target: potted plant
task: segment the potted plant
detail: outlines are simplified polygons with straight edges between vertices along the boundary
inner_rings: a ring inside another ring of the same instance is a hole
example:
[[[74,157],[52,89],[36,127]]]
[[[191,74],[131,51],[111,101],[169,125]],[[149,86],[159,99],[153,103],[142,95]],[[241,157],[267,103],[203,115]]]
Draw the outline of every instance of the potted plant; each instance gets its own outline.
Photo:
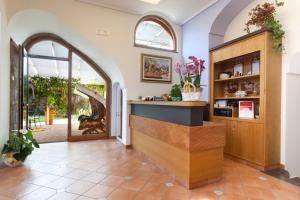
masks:
[[[26,130],[24,131],[14,131],[10,134],[10,138],[4,146],[2,150],[2,156],[4,160],[4,162],[7,166],[14,167],[21,165],[32,152],[33,152],[34,148],[39,148],[39,144],[37,142],[33,137],[32,132],[31,130]]]
[[[181,87],[182,100],[185,101],[199,101],[202,95],[201,79],[202,73],[205,69],[204,65],[205,61],[201,59],[199,59],[194,56],[190,56],[189,59],[192,62],[185,64],[181,64],[183,63],[177,62],[175,65],[175,72],[179,75],[180,79]]]
[[[179,84],[175,84],[174,86],[173,84],[170,94],[172,98],[172,101],[181,101],[182,99],[181,90],[181,86]]]
[[[54,114],[54,110],[55,100],[54,96],[51,95],[48,99],[48,102],[46,114],[47,118],[46,116],[46,124],[51,125],[53,125]]]
[[[258,27],[262,29],[268,29],[272,30],[273,34],[273,49],[278,52],[282,52],[284,49],[282,42],[282,38],[284,37],[285,33],[279,20],[276,19],[276,7],[284,6],[284,2],[279,2],[275,0],[275,3],[269,3],[259,4],[249,12],[250,20],[245,24],[246,26],[244,30],[248,33],[250,33],[250,26],[254,26]]]

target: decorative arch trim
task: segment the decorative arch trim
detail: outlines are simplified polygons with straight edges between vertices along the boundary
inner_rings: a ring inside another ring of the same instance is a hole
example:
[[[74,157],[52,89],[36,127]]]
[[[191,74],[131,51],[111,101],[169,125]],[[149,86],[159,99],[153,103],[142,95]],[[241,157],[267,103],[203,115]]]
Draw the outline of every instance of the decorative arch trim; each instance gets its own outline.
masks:
[[[147,48],[152,49],[167,51],[176,52],[177,50],[177,40],[175,32],[173,28],[169,22],[163,18],[159,16],[155,15],[147,15],[143,17],[137,22],[137,23],[135,27],[134,36],[134,46],[139,47]],[[136,33],[137,29],[140,24],[141,23],[145,21],[152,21],[162,26],[166,32],[170,35],[173,41],[174,50],[169,50],[161,48],[151,47],[144,45],[136,44]]]

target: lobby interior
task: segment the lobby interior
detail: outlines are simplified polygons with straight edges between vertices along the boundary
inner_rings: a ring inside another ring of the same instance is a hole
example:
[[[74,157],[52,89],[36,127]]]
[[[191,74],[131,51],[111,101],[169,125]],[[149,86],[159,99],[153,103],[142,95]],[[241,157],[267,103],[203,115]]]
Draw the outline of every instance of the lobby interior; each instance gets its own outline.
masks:
[[[299,17],[300,2],[283,0],[185,0],[60,0],[0,0],[0,136],[0,200],[26,199],[31,200],[56,199],[103,200],[221,200],[300,200],[300,140],[298,116],[300,112],[300,95],[298,91],[300,83],[299,53]],[[263,5],[267,14],[271,13],[275,18],[265,23],[253,18],[256,5]],[[14,146],[22,142],[21,149]]]

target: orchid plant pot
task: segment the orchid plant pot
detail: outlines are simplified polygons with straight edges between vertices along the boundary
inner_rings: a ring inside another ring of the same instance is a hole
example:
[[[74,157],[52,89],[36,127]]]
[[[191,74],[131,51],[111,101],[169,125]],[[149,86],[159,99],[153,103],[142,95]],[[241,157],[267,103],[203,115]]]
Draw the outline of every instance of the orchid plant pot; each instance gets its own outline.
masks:
[[[204,65],[205,61],[201,59],[199,59],[194,56],[190,56],[189,58],[192,62],[186,64],[182,64],[178,62],[175,65],[175,72],[179,74],[182,89],[181,90],[182,96],[182,100],[185,101],[200,101],[203,96],[203,89],[201,86],[201,79],[202,73],[205,69]]]
[[[192,86],[192,90],[188,91],[185,88],[185,86],[182,90],[182,101],[201,101],[201,99],[203,96],[203,88],[201,87],[197,88],[192,84],[191,84]]]

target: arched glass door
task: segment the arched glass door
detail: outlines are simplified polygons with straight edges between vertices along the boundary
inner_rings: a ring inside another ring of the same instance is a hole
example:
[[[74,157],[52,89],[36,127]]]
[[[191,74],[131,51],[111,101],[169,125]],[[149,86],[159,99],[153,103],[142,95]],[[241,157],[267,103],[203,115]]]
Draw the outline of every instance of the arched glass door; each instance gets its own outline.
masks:
[[[23,99],[23,126],[28,129],[32,129],[35,138],[40,142],[74,141],[105,138],[108,138],[110,134],[109,124],[110,108],[108,107],[110,99],[110,81],[105,74],[103,75],[101,70],[98,66],[82,53],[57,36],[47,34],[30,38],[25,42],[24,47],[27,51],[25,58],[23,74],[23,86],[24,90]]]

